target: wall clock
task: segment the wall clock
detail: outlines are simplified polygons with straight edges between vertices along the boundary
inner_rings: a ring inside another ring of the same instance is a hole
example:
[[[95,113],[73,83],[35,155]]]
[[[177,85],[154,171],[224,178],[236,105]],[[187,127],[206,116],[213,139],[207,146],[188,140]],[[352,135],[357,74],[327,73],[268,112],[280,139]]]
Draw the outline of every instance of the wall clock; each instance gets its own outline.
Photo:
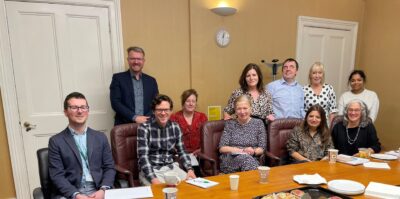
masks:
[[[216,41],[218,46],[221,47],[225,47],[229,45],[230,41],[230,35],[228,31],[224,29],[220,29],[222,30],[217,31],[216,36]]]

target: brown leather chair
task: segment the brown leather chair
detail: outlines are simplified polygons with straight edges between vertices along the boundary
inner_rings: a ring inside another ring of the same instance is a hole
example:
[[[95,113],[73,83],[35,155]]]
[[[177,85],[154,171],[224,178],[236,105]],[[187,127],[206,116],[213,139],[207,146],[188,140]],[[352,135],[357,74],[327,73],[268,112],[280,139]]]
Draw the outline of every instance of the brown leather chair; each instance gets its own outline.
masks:
[[[334,117],[330,125],[330,132],[332,132],[334,126],[338,123],[344,120],[344,116],[342,115],[338,115]]]
[[[220,164],[219,159],[219,151],[218,147],[222,134],[225,124],[225,120],[220,120],[216,121],[209,121],[203,124],[201,131],[201,150],[198,156],[200,161],[199,162],[200,169],[203,176],[210,176],[219,174],[219,168]]]
[[[286,144],[290,133],[292,133],[294,127],[300,125],[303,121],[303,119],[289,118],[285,119],[277,119],[272,122],[268,124],[267,140],[267,144],[266,161],[267,165],[272,166],[276,166],[281,165],[289,163],[288,162],[289,155],[287,151]]]
[[[131,123],[127,124],[118,125],[113,128],[111,132],[111,140],[112,154],[115,162],[115,166],[117,173],[117,181],[120,181],[120,187],[128,187],[140,186],[139,177],[138,157],[137,152],[137,129],[139,125],[135,123]],[[128,182],[128,184],[124,183],[123,184],[124,180]]]

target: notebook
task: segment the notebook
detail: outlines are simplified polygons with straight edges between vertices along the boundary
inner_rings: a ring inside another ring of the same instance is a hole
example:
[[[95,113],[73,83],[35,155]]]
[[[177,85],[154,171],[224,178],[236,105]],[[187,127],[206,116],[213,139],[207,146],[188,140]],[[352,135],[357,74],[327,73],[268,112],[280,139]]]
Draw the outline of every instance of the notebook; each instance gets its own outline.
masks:
[[[216,182],[202,178],[194,178],[196,179],[192,179],[185,181],[188,183],[193,185],[198,186],[202,188],[208,188],[219,184],[220,183]]]
[[[352,165],[357,165],[362,164],[370,161],[368,160],[370,159],[361,158],[347,155],[341,154],[340,153],[337,157],[337,161],[340,162]]]

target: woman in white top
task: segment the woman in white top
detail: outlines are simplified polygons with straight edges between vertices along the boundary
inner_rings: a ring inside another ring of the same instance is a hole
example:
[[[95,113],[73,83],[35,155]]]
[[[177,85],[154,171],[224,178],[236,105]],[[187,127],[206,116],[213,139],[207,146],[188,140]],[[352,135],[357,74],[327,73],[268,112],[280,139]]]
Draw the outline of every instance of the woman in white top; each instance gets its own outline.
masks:
[[[350,84],[351,90],[352,91],[348,91],[344,93],[343,93],[338,102],[339,114],[342,115],[344,114],[344,109],[345,105],[349,102],[354,99],[358,99],[363,101],[367,106],[369,114],[367,115],[372,119],[373,123],[376,120],[379,109],[379,100],[377,95],[374,91],[368,90],[365,87],[366,77],[365,73],[361,70],[354,70],[350,75],[348,81],[349,86]]]
[[[331,85],[324,83],[325,77],[325,73],[323,64],[319,62],[315,62],[310,68],[309,73],[309,85],[305,85],[303,88],[304,92],[304,110],[307,112],[310,107],[316,104],[318,104],[324,109],[328,123],[329,125],[332,120],[338,111],[336,104],[336,96],[333,88]]]

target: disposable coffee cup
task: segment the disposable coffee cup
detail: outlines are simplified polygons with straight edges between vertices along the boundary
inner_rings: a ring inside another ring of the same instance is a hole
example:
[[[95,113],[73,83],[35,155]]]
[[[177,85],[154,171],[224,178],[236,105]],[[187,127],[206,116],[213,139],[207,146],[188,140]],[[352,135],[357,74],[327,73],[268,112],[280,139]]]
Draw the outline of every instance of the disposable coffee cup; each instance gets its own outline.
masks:
[[[161,191],[163,191],[164,197],[166,199],[177,199],[177,193],[178,189],[176,188],[165,188]]]
[[[264,184],[268,182],[269,173],[270,171],[270,167],[264,166],[259,166],[258,169],[260,178],[259,182],[262,184]]]
[[[329,159],[329,163],[336,163],[338,154],[338,150],[336,149],[329,149],[328,152]]]
[[[234,191],[237,190],[238,190],[239,182],[239,175],[231,175],[229,176],[230,180],[230,189]]]

